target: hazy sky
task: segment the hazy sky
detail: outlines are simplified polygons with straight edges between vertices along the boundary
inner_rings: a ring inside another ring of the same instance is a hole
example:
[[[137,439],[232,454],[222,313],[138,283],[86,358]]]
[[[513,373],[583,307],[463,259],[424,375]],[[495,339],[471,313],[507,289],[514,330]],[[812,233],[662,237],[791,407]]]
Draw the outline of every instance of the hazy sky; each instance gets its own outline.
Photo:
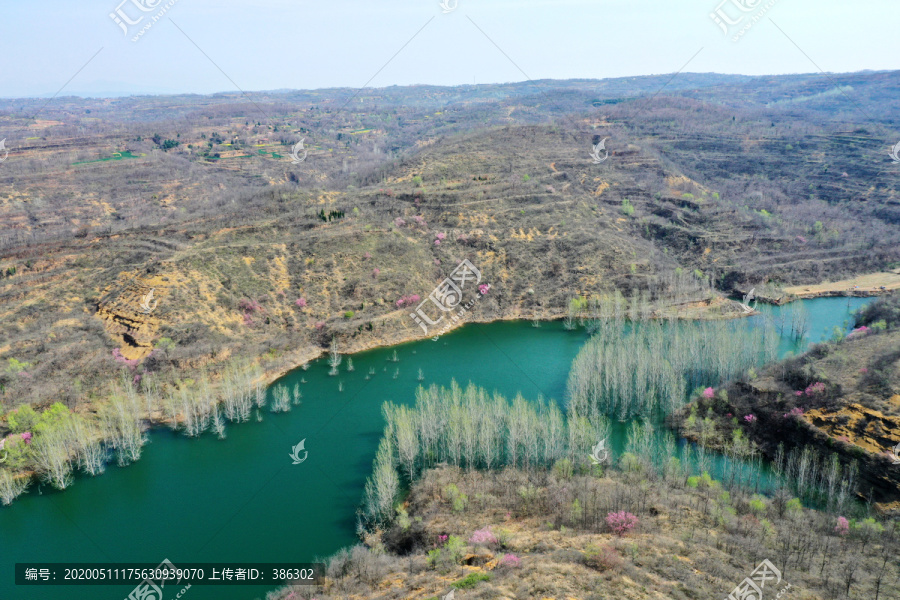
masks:
[[[375,87],[422,83],[442,85],[503,82],[548,78],[599,78],[687,71],[753,74],[815,72],[821,70],[835,72],[900,68],[895,40],[900,11],[898,0],[871,0],[851,2],[800,0],[715,0],[444,0],[456,9],[444,14],[438,0],[124,0],[0,0],[0,97],[51,95],[72,78],[62,93],[208,93],[220,91],[334,87]],[[745,17],[727,37],[710,16],[718,7],[729,20]],[[109,15],[118,9],[129,20],[144,19],[125,34]],[[175,3],[136,43],[130,39],[171,1]],[[767,12],[735,43],[730,37],[769,4]],[[140,11],[141,2],[154,10]]]

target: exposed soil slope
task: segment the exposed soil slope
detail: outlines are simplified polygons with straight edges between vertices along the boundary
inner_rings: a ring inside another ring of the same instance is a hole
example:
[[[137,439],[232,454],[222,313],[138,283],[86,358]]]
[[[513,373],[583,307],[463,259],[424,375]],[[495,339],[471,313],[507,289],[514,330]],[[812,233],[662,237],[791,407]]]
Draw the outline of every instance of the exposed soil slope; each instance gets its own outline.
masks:
[[[656,480],[646,474],[610,472],[603,477],[560,477],[542,472],[462,473],[451,467],[429,471],[414,487],[405,506],[409,521],[366,540],[370,548],[358,547],[332,558],[324,585],[317,589],[305,587],[286,588],[272,595],[272,600],[317,598],[321,600],[408,599],[427,600],[450,597],[516,600],[682,600],[726,597],[767,558],[778,571],[763,587],[767,598],[786,588],[790,597],[814,600],[837,597],[845,591],[849,574],[850,590],[860,597],[875,598],[880,576],[879,599],[893,598],[897,593],[896,538],[874,536],[863,542],[856,529],[850,538],[835,533],[832,517],[806,509],[787,510],[768,501],[724,493],[720,487],[694,489],[682,479]],[[620,538],[605,523],[608,512],[626,511],[638,516],[638,525]]]
[[[900,464],[896,464],[895,448],[900,444],[900,330],[894,329],[883,332],[858,332],[841,341],[817,345],[806,354],[768,367],[752,379],[735,382],[726,388],[727,398],[699,398],[674,419],[689,437],[718,448],[727,447],[738,431],[750,439],[770,459],[774,458],[780,443],[788,449],[809,446],[825,457],[835,453],[846,466],[855,460],[860,470],[859,492],[863,498],[878,503],[879,509],[891,512],[900,511]],[[686,424],[690,414],[708,418],[708,424],[690,426]],[[752,423],[744,419],[748,414],[756,417]]]

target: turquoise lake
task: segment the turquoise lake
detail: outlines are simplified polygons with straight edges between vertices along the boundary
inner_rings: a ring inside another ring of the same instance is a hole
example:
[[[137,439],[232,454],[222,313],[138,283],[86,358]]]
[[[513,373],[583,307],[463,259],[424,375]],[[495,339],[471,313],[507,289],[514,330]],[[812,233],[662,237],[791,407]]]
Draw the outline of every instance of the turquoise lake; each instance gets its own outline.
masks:
[[[0,507],[0,599],[116,600],[126,598],[134,586],[15,587],[12,570],[15,562],[173,562],[312,562],[356,542],[356,513],[383,428],[382,402],[413,403],[416,386],[471,382],[510,397],[519,392],[531,400],[540,394],[564,404],[569,366],[587,337],[583,328],[567,332],[560,322],[543,323],[539,329],[523,321],[467,325],[435,341],[427,340],[353,354],[354,372],[346,372],[346,357],[339,376],[330,377],[324,357],[280,380],[290,385],[304,377],[302,404],[286,414],[263,413],[263,421],[228,426],[226,441],[209,434],[192,439],[166,429],[152,430],[140,461],[123,469],[111,464],[104,475],[92,478],[78,475],[73,486],[62,492],[36,484],[9,507]],[[823,298],[803,302],[809,312],[809,343],[830,337],[833,326],[846,327],[853,311],[872,299]],[[189,600],[249,600],[263,597],[273,586],[194,586],[183,596]],[[309,456],[302,464],[292,465],[290,449],[303,439]],[[803,350],[785,339],[781,352]],[[366,375],[373,366],[376,374],[367,382]],[[396,349],[400,362],[388,360]],[[417,379],[419,368],[424,372],[424,382]],[[763,308],[776,312],[787,308]]]

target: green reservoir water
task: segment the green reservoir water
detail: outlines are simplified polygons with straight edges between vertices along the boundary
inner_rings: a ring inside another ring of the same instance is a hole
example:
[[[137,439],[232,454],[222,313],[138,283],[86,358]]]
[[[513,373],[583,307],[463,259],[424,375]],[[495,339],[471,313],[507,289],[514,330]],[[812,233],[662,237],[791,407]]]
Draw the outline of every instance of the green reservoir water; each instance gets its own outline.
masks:
[[[304,378],[302,404],[286,414],[263,413],[263,421],[229,426],[224,442],[209,433],[195,440],[167,430],[152,430],[140,461],[123,469],[110,464],[105,474],[94,478],[80,476],[64,493],[35,485],[9,507],[0,508],[0,600],[59,598],[70,600],[113,600],[126,598],[134,586],[15,587],[12,568],[16,562],[133,562],[158,563],[167,558],[173,563],[226,561],[239,562],[312,562],[355,542],[356,513],[383,428],[381,406],[384,401],[412,404],[417,385],[449,385],[454,377],[462,386],[470,382],[511,397],[520,392],[529,400],[541,395],[563,402],[570,364],[587,337],[583,329],[567,332],[558,321],[534,329],[528,321],[468,325],[435,341],[427,340],[352,355],[355,372],[346,372],[346,357],[339,376],[330,377],[324,358],[286,376],[280,383],[294,384]],[[803,302],[809,312],[809,343],[830,337],[833,326],[844,326],[851,313],[870,299],[823,298]],[[249,600],[263,597],[273,586],[194,586],[183,596],[191,600]],[[292,465],[290,449],[303,439],[309,457],[302,464]],[[781,352],[803,350],[785,340]],[[388,361],[396,349],[400,362]],[[419,368],[424,372],[424,382],[417,381]],[[788,308],[763,308],[777,313]],[[371,366],[377,373],[366,381]]]

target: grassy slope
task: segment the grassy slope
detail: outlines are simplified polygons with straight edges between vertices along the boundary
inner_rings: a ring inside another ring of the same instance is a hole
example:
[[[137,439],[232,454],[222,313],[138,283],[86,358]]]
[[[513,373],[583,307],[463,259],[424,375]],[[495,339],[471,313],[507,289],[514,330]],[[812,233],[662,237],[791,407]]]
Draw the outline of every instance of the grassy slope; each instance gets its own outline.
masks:
[[[462,581],[486,574],[490,579],[457,591],[455,598],[621,600],[682,600],[725,597],[767,557],[783,572],[782,584],[765,593],[768,598],[790,583],[790,597],[802,600],[842,597],[850,576],[852,597],[875,599],[875,579],[882,573],[881,599],[893,598],[899,593],[896,561],[897,537],[879,536],[866,539],[857,531],[845,539],[834,532],[834,517],[806,509],[790,511],[766,501],[752,509],[749,496],[723,494],[721,488],[691,488],[680,475],[661,481],[646,473],[609,471],[604,477],[559,478],[546,472],[529,474],[511,470],[493,476],[445,467],[429,471],[414,487],[405,505],[412,522],[405,532],[400,526],[367,540],[371,549],[359,547],[332,560],[323,588],[287,588],[268,596],[272,600],[315,597],[320,600],[419,599],[441,598]],[[488,526],[504,544],[465,544],[459,563],[429,565],[426,552],[444,544],[440,536],[458,536],[465,540]],[[632,512],[641,519],[634,531],[621,538],[613,535],[603,521],[607,512],[620,510]],[[465,509],[454,509],[446,491],[451,484],[468,497]],[[607,559],[593,562],[586,559],[592,548],[605,548]],[[516,568],[500,563],[505,554],[514,554],[521,562]],[[580,513],[571,507],[575,497],[582,499]]]
[[[11,228],[1,235],[0,272],[16,271],[0,280],[0,359],[32,363],[25,376],[2,373],[3,403],[64,401],[73,406],[99,394],[122,366],[112,360],[112,349],[145,361],[141,368],[173,375],[235,356],[260,357],[271,375],[314,356],[335,335],[345,351],[405,339],[419,331],[394,303],[404,294],[426,295],[462,257],[473,260],[493,287],[487,302],[478,303],[472,319],[561,315],[571,295],[641,287],[678,267],[712,276],[720,287],[769,277],[796,282],[880,268],[898,259],[895,182],[883,169],[870,173],[878,151],[880,124],[854,135],[838,158],[851,175],[836,172],[829,133],[846,128],[843,108],[817,96],[822,90],[802,77],[765,80],[688,75],[666,96],[647,103],[633,99],[655,80],[559,83],[565,90],[537,96],[529,85],[492,86],[485,97],[439,88],[372,90],[365,96],[382,108],[352,113],[334,111],[342,96],[336,92],[267,94],[258,99],[276,119],[267,125],[252,121],[252,106],[229,97],[120,99],[110,102],[64,99],[52,109],[54,121],[30,122],[11,104],[1,118],[24,137],[0,174],[10,186],[0,195],[0,213]],[[889,99],[895,74],[850,75],[863,103]],[[310,159],[295,169],[285,157],[298,129],[309,135]],[[610,160],[594,166],[586,150],[601,136],[609,138]],[[771,110],[761,103],[784,101],[791,85],[816,100]],[[160,303],[149,318],[134,304],[152,288]],[[181,145],[165,153],[149,139],[156,133]],[[79,164],[128,150],[141,158]],[[322,223],[320,211],[344,210],[344,219]],[[162,337],[176,343],[146,359]],[[241,301],[259,303],[245,319]],[[214,153],[250,158],[212,160]],[[630,216],[621,209],[626,197],[635,210]],[[447,236],[439,247],[433,243],[439,232]],[[103,123],[121,123],[114,132]]]
[[[30,400],[66,395],[70,378],[77,377],[90,388],[116,369],[109,352],[119,346],[127,358],[143,358],[160,337],[172,338],[178,345],[163,358],[179,368],[232,354],[258,355],[270,349],[273,371],[303,360],[337,334],[344,349],[387,343],[418,334],[418,328],[394,302],[404,294],[427,294],[462,258],[470,258],[493,288],[488,301],[479,303],[475,318],[488,319],[520,315],[553,317],[563,313],[570,295],[641,285],[647,277],[679,266],[640,234],[639,214],[623,215],[619,189],[635,189],[634,172],[644,167],[634,159],[598,175],[572,155],[564,168],[555,149],[575,153],[547,130],[528,131],[543,142],[545,157],[519,157],[520,131],[511,129],[471,137],[443,149],[442,156],[400,169],[382,188],[361,190],[351,196],[292,192],[261,211],[194,221],[180,226],[85,238],[21,250],[19,274],[0,281],[7,334],[2,356],[34,363],[33,379],[6,383]],[[152,288],[160,305],[148,318],[139,311],[140,297]],[[340,208],[346,211],[345,218],[323,223],[316,214]],[[244,322],[240,300],[256,300],[261,306]],[[422,186],[411,183],[412,173],[422,173]],[[513,161],[513,176],[505,175],[505,161]],[[442,178],[427,165],[440,161]],[[482,181],[464,175],[478,167]],[[692,212],[672,202],[672,213]],[[661,182],[660,193],[670,197],[674,192]],[[533,174],[527,184],[519,174],[527,169]],[[433,244],[439,232],[447,236],[440,246]],[[307,299],[306,309],[295,306],[299,297]],[[393,220],[400,216],[408,222],[399,228]],[[426,225],[414,224],[415,215],[423,216]],[[504,149],[494,157],[489,148]]]

